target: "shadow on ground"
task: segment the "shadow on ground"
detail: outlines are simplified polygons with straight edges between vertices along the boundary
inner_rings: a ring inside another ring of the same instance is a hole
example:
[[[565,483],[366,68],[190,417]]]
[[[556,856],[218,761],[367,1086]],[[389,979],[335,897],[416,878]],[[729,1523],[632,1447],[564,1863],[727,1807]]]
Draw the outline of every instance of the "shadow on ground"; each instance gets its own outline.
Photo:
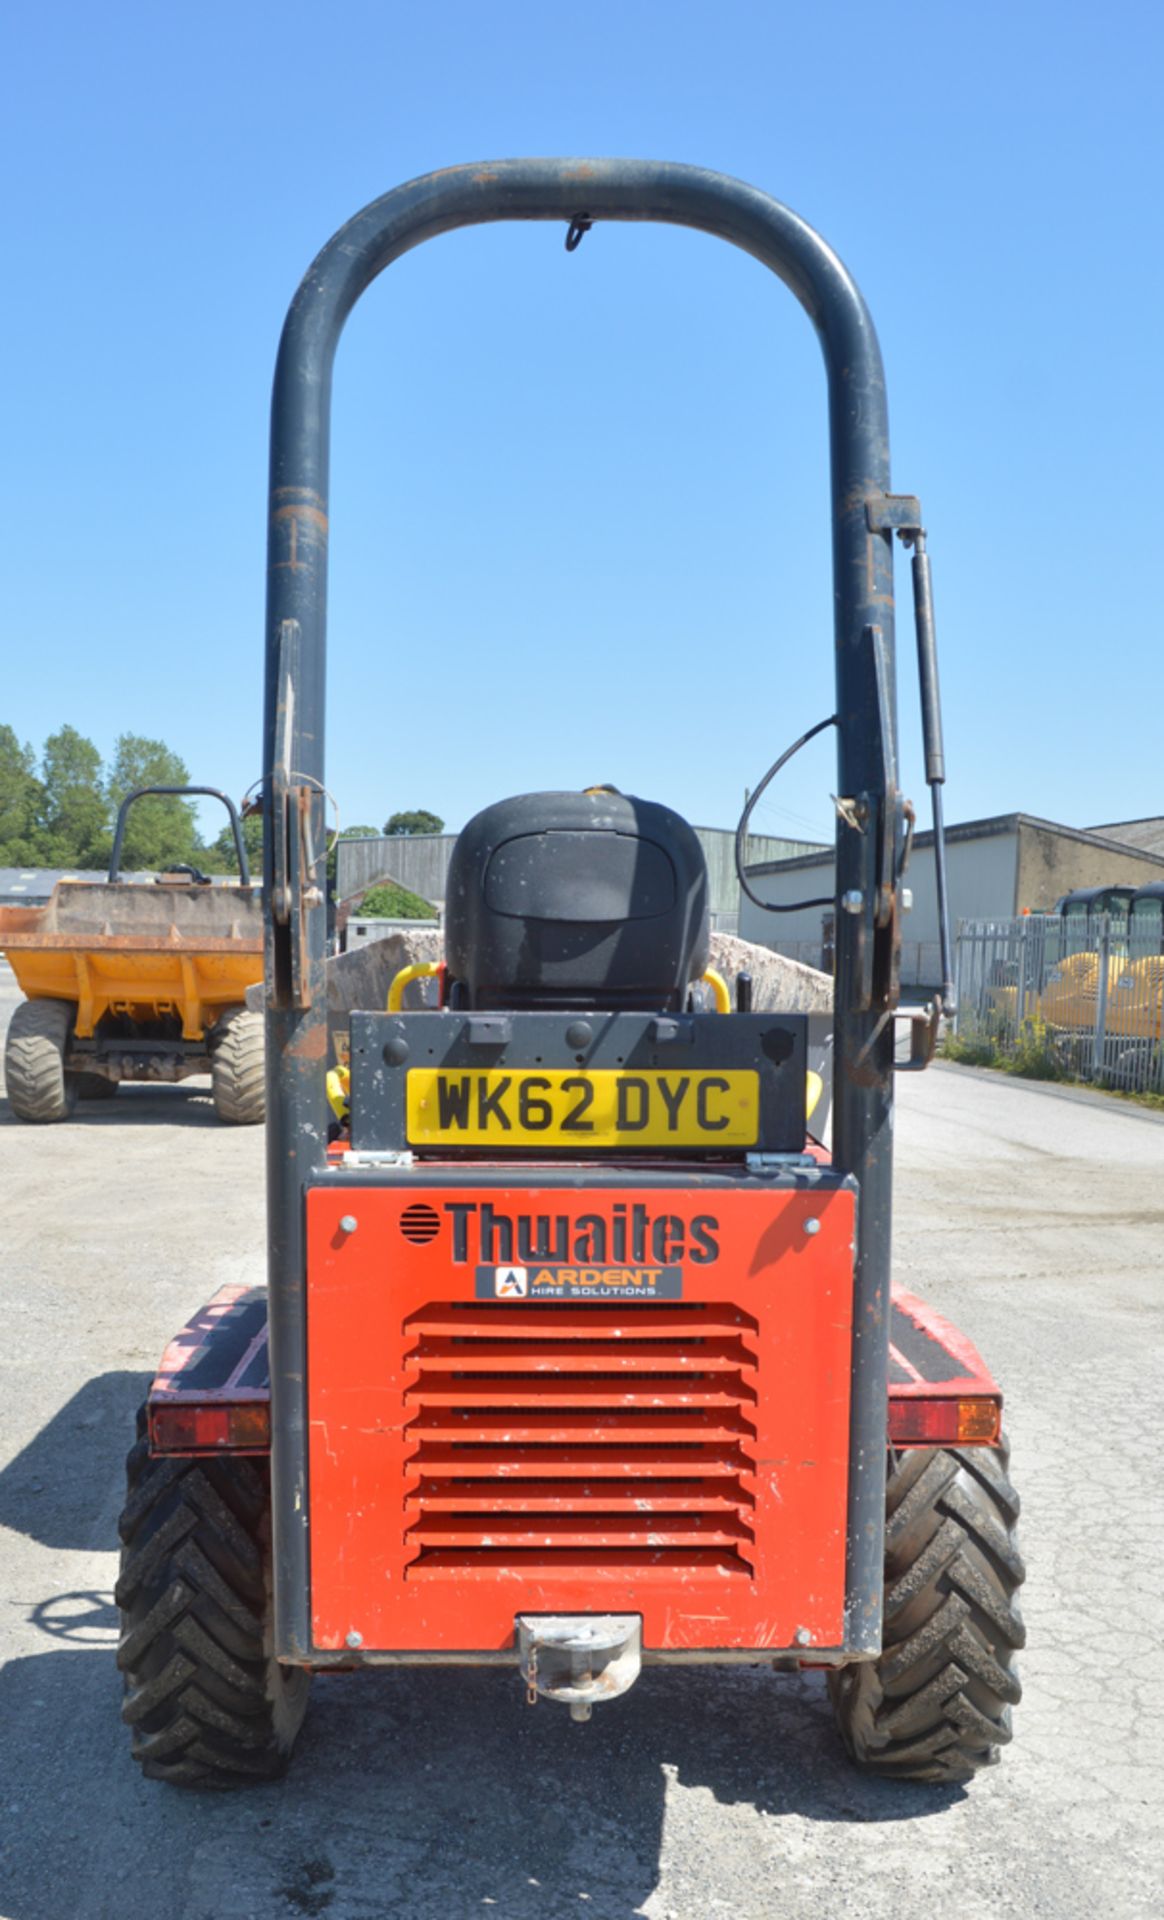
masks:
[[[738,1875],[744,1830],[733,1832],[731,1808],[842,1823],[915,1821],[947,1809],[962,1793],[867,1781],[850,1768],[839,1749],[820,1676],[781,1679],[756,1669],[647,1670],[629,1696],[599,1711],[585,1728],[548,1703],[529,1709],[514,1675],[482,1670],[386,1671],[319,1678],[293,1767],[285,1781],[228,1797],[189,1794],[138,1779],[119,1723],[109,1595],[74,1594],[45,1599],[40,1610],[49,1650],[14,1662],[0,1675],[0,1718],[8,1767],[31,1730],[54,1743],[53,1804],[66,1810],[63,1830],[46,1834],[38,1818],[9,1820],[7,1920],[59,1920],[64,1913],[129,1920],[164,1911],[187,1920],[218,1920],[225,1914],[275,1920],[306,1914],[346,1920],[392,1915],[438,1920],[494,1911],[510,1920],[551,1920],[572,1912],[597,1920],[633,1920],[666,1870],[686,1918],[683,1885],[727,1895],[733,1884],[715,1857],[666,1859],[665,1796],[669,1779],[711,1793],[724,1810],[713,1829]],[[0,1762],[0,1804],[27,1805],[28,1785],[17,1759],[7,1780]],[[779,1912],[779,1871],[774,1867],[755,1911]],[[61,1855],[46,1881],[46,1850]]]
[[[285,1781],[232,1796],[191,1795],[139,1778],[120,1719],[112,1592],[114,1537],[94,1539],[149,1376],[125,1370],[90,1380],[0,1476],[0,1522],[49,1546],[102,1555],[72,1591],[14,1591],[9,1602],[31,1651],[0,1670],[0,1905],[6,1920],[244,1920],[292,1920],[303,1914],[338,1920],[453,1920],[494,1912],[508,1920],[552,1920],[574,1912],[593,1920],[633,1920],[665,1875],[667,1905],[686,1920],[721,1909],[741,1920],[780,1912],[780,1878],[799,1857],[790,1818],[851,1826],[916,1821],[946,1810],[962,1793],[871,1781],[853,1772],[839,1747],[821,1675],[777,1676],[759,1668],[647,1669],[631,1692],[579,1727],[550,1702],[529,1709],[514,1671],[391,1668],[318,1677],[293,1765]],[[667,1817],[668,1785],[712,1795],[715,1818]]]
[[[169,1125],[222,1128],[226,1124],[217,1117],[208,1080],[192,1079],[181,1083],[122,1083],[113,1098],[98,1100],[78,1100],[69,1118],[52,1124],[52,1131],[77,1127],[92,1129]],[[31,1126],[15,1116],[7,1097],[0,1098],[0,1126]]]
[[[110,1484],[120,1479],[124,1457],[133,1442],[135,1413],[147,1394],[153,1376],[148,1372],[114,1371],[90,1379],[0,1472],[0,1524],[54,1549],[81,1550],[92,1548],[94,1521],[107,1503]]]

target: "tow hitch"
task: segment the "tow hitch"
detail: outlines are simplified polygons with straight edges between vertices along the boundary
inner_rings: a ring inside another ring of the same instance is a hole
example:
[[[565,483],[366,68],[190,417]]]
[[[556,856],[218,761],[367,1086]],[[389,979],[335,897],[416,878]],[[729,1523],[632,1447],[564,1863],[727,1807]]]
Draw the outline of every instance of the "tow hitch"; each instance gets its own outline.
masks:
[[[593,1705],[626,1693],[638,1676],[641,1666],[641,1616],[577,1615],[573,1616],[519,1616],[517,1620],[520,1670],[527,1687],[527,1703],[535,1705],[539,1695],[568,1705],[573,1721],[589,1721]]]

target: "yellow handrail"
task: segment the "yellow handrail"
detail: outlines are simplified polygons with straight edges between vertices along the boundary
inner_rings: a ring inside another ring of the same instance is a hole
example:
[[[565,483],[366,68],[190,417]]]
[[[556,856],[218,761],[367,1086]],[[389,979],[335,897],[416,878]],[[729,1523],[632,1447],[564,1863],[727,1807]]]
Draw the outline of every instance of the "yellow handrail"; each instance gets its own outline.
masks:
[[[711,986],[715,1001],[717,1013],[728,1014],[732,1010],[730,993],[726,982],[720,972],[708,967],[701,976],[702,980]]]
[[[408,965],[398,971],[390,985],[387,998],[387,1012],[394,1013],[401,1011],[404,990],[413,979],[433,976],[441,972],[441,962],[427,962]]]
[[[328,1101],[337,1119],[342,1122],[348,1118],[350,1107],[350,1069],[338,1067],[328,1071],[326,1078],[326,1092]]]

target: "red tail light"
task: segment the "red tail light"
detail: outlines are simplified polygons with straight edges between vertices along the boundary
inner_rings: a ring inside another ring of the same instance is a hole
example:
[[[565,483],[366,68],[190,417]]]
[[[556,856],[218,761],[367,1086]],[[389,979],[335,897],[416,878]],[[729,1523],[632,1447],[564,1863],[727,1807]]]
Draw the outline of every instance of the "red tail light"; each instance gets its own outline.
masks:
[[[153,1404],[150,1410],[150,1435],[153,1452],[186,1455],[227,1451],[267,1452],[270,1446],[269,1404],[264,1401],[238,1404],[180,1405]]]
[[[998,1441],[1001,1421],[1000,1399],[993,1396],[934,1398],[893,1396],[890,1401],[888,1431],[890,1443],[898,1446],[992,1444]]]

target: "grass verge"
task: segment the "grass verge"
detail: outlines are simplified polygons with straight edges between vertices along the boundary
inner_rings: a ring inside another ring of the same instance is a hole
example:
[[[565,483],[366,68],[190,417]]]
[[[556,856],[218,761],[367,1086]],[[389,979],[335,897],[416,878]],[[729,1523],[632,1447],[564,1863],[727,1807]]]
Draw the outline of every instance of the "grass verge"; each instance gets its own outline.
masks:
[[[992,1069],[1016,1077],[1040,1081],[1053,1081],[1105,1094],[1109,1097],[1159,1111],[1164,1111],[1164,1093],[1155,1091],[1135,1091],[1088,1078],[1075,1071],[1071,1062],[1068,1041],[1040,1021],[1029,1020],[1024,1022],[1013,1048],[1004,1048],[997,1036],[982,1034],[964,1038],[954,1034],[947,1035],[939,1049],[940,1057],[962,1065]]]

